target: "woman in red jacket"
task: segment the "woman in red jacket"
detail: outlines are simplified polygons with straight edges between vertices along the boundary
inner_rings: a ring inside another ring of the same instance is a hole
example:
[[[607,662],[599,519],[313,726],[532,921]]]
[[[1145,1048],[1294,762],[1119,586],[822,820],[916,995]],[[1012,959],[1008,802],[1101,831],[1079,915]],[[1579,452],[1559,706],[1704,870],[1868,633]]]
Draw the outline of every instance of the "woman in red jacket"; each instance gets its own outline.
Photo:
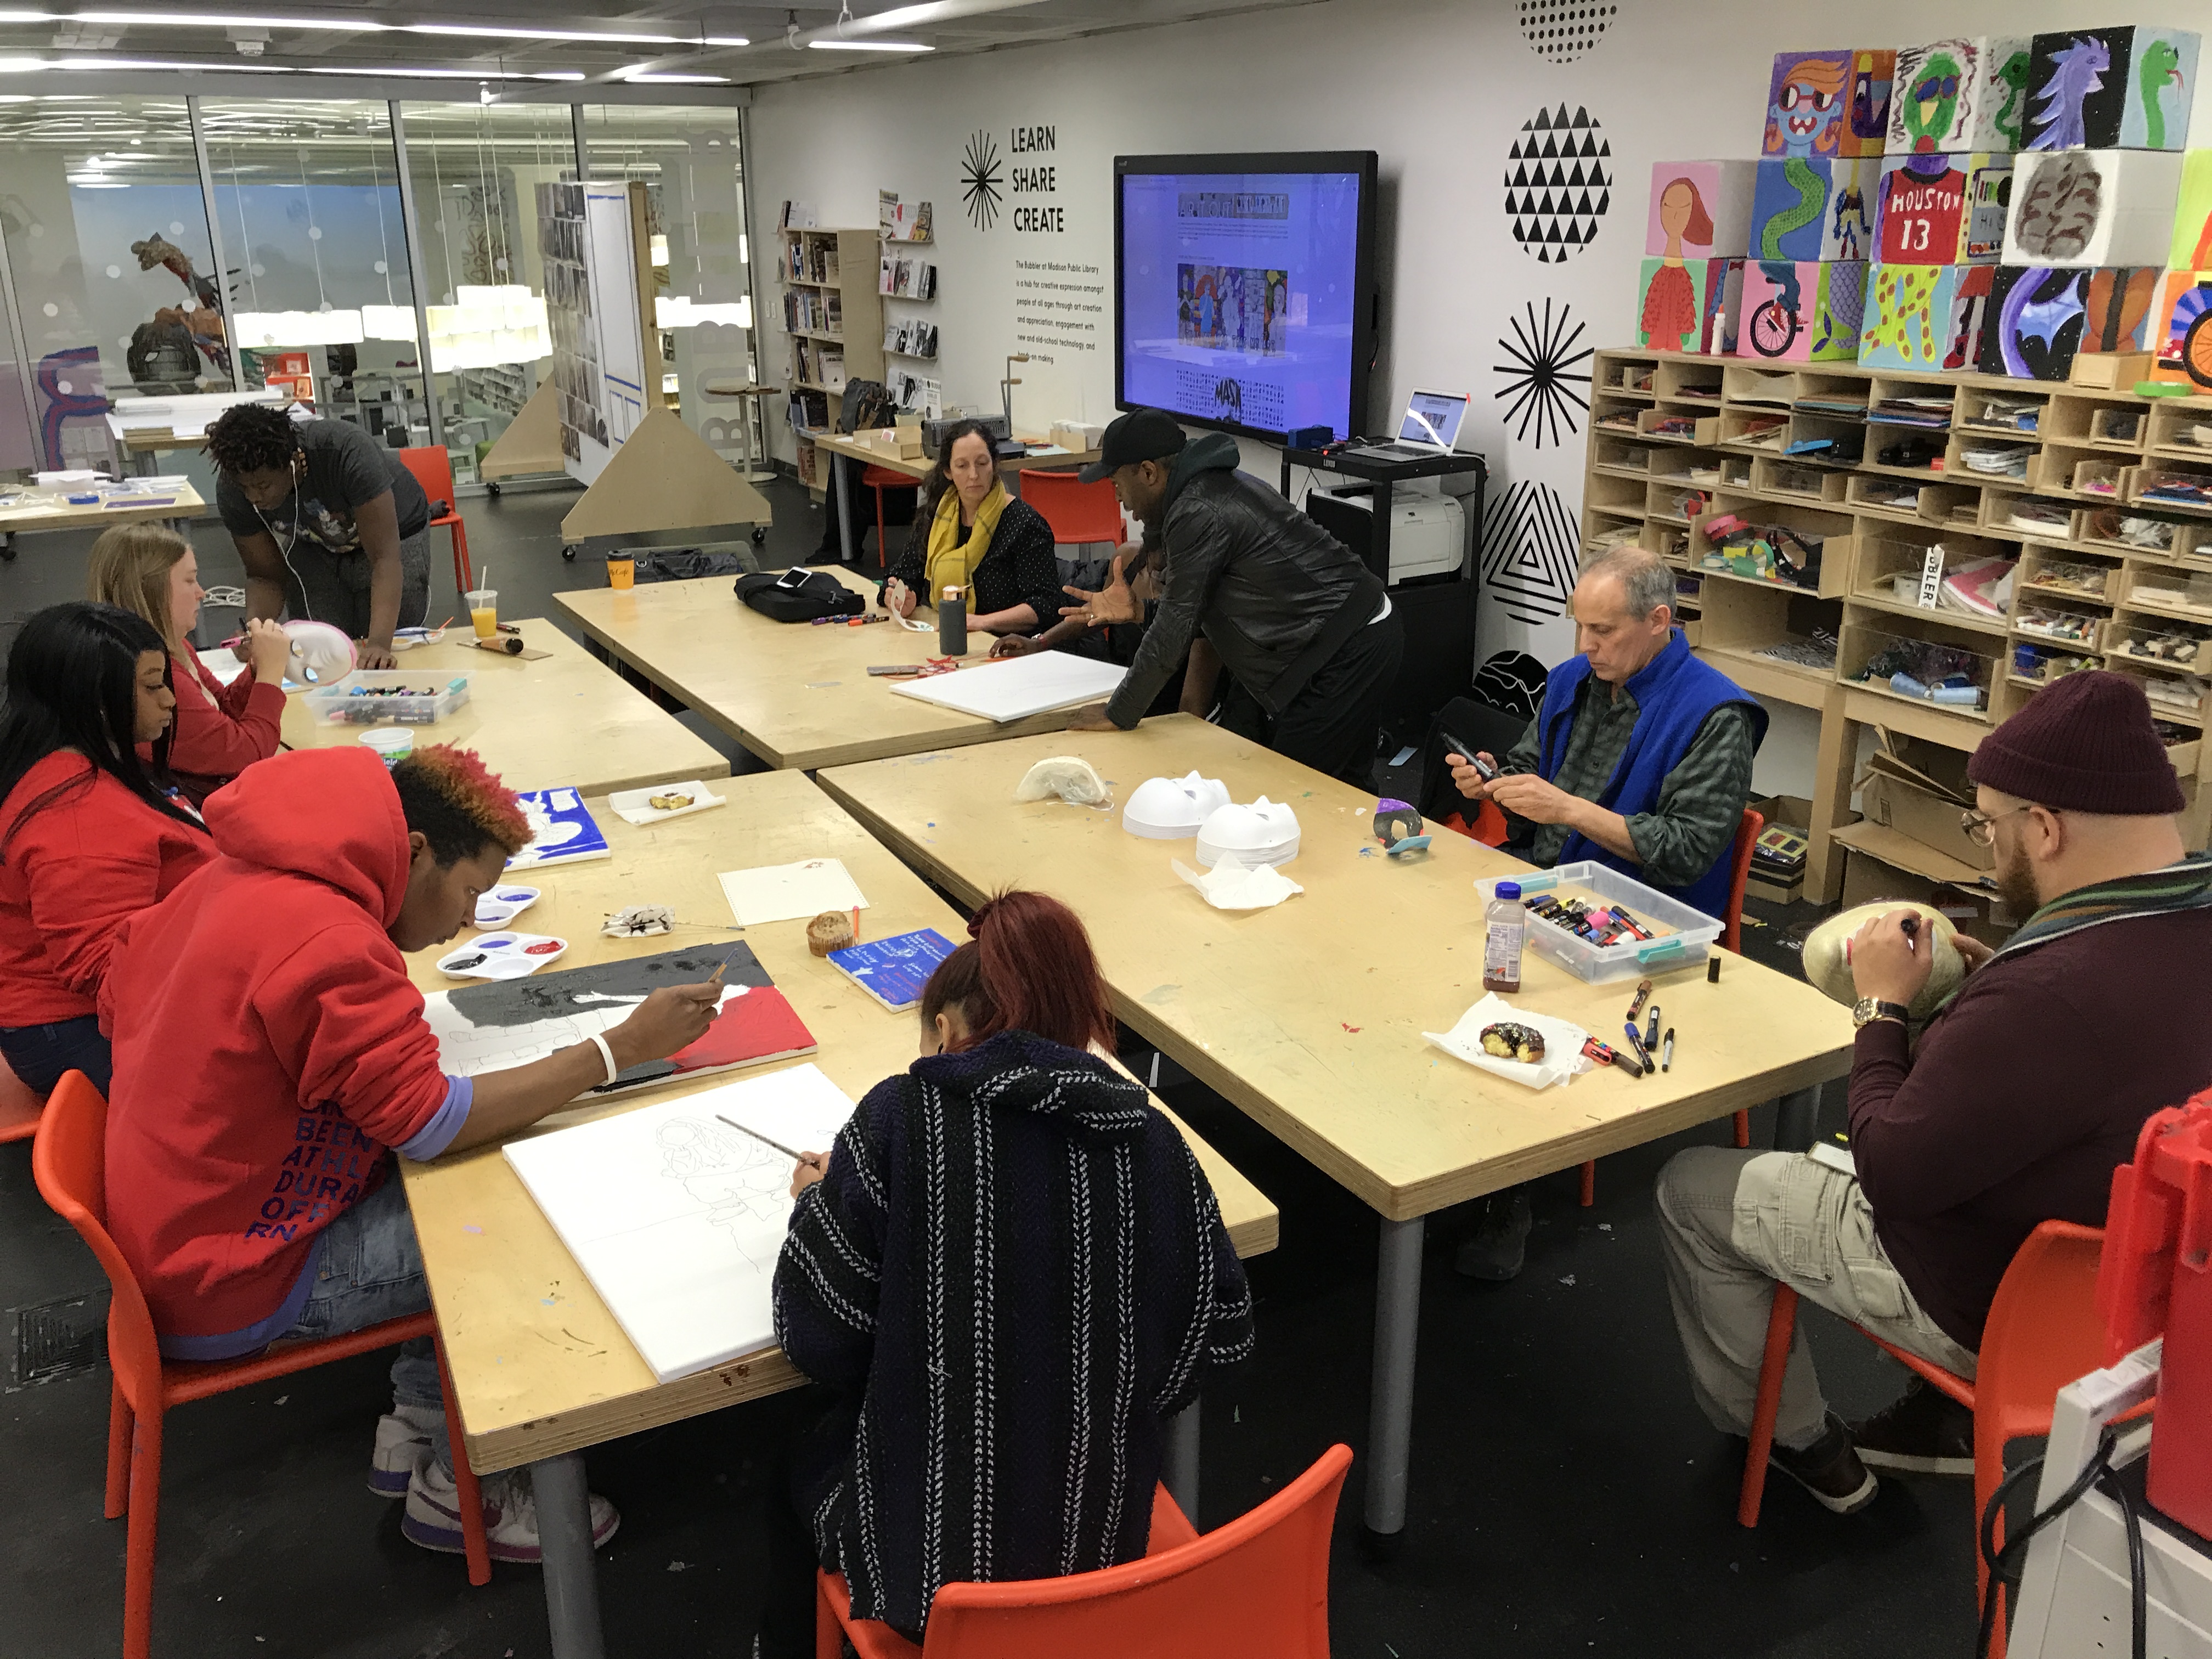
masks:
[[[111,527],[99,537],[88,555],[90,599],[134,612],[156,629],[175,663],[176,705],[169,759],[177,783],[195,805],[252,763],[267,758],[278,749],[285,700],[281,684],[290,645],[280,625],[259,619],[247,623],[246,670],[226,687],[199,658],[189,637],[206,592],[198,580],[196,555],[189,541],[161,524],[148,522]]]
[[[176,799],[167,779],[173,696],[163,638],[143,618],[113,606],[73,601],[40,611],[23,625],[7,658],[5,711],[0,711],[0,1053],[23,1083],[43,1094],[68,1070],[82,1070],[105,1093],[110,1086],[111,1051],[96,1018],[96,999],[121,923],[163,896],[215,853],[198,817]],[[138,745],[151,745],[150,772]]]

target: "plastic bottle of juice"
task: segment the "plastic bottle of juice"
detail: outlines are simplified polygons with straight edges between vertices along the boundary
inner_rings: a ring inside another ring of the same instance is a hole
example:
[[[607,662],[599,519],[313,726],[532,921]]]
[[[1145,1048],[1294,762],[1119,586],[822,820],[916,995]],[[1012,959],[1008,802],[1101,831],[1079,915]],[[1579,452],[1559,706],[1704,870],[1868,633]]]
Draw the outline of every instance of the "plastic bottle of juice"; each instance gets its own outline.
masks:
[[[1520,990],[1522,962],[1526,934],[1526,915],[1521,901],[1519,884],[1504,880],[1497,884],[1492,900],[1486,908],[1482,985],[1486,991],[1510,994]]]

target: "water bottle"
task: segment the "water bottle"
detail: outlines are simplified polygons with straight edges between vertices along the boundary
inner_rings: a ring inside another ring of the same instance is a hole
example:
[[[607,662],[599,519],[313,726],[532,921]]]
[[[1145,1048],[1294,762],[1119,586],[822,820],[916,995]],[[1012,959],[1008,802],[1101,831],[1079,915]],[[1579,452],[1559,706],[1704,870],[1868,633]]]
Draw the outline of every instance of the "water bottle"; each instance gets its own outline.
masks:
[[[949,657],[963,656],[967,652],[967,623],[963,591],[960,586],[948,585],[943,589],[938,609],[940,654]]]
[[[1517,882],[1500,881],[1495,888],[1492,900],[1486,908],[1482,985],[1486,991],[1515,994],[1520,990],[1522,963],[1526,932],[1526,915],[1521,901],[1521,889]]]

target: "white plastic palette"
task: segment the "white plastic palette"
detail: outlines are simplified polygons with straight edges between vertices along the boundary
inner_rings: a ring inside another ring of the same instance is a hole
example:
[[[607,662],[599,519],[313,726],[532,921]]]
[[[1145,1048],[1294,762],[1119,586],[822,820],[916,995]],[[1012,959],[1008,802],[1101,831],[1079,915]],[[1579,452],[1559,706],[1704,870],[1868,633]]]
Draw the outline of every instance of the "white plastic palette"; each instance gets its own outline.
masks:
[[[696,780],[611,793],[608,802],[618,816],[632,824],[643,824],[726,805],[725,799],[710,793],[703,781]],[[654,802],[685,800],[683,805],[656,805]]]
[[[477,927],[501,928],[535,902],[541,895],[541,890],[526,886],[502,885],[479,896],[473,917]]]
[[[479,936],[437,961],[438,970],[452,977],[474,977],[502,981],[524,977],[564,955],[569,945],[564,939],[517,933],[498,933]]]

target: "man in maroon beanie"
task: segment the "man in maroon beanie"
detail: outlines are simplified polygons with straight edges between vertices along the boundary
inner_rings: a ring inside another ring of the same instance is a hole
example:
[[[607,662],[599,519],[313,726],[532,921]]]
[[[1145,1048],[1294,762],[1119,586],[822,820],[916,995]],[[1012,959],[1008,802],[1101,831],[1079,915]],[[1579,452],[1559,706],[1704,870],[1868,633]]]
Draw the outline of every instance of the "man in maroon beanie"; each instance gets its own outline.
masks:
[[[1848,1109],[1856,1179],[1799,1154],[1694,1147],[1669,1160],[1656,1183],[1670,1296],[1699,1406],[1724,1432],[1748,1433],[1773,1283],[1778,1282],[1906,1350],[1971,1378],[1990,1303],[2009,1261],[2036,1225],[2048,1218],[2101,1226],[2113,1168],[2131,1158],[2139,1127],[2152,1112],[2186,1099],[2212,1078],[2212,857],[2187,854],[2175,819],[2185,801],[2140,688],[2126,676],[2094,670],[2064,677],[1984,738],[1968,763],[1978,799],[1963,828],[1995,853],[1998,891],[2026,923],[1996,951],[1960,935],[1971,974],[1913,1042],[1905,1017],[1932,969],[1926,940],[1905,934],[1901,909],[1869,922],[1852,940],[1857,1034]],[[1831,1510],[1847,1513],[1873,1500],[1876,1468],[1969,1476],[1972,1470],[1972,1414],[1915,1378],[1900,1400],[1866,1423],[1847,1426],[1826,1407],[1801,1324],[1784,1382],[1771,1461]]]

